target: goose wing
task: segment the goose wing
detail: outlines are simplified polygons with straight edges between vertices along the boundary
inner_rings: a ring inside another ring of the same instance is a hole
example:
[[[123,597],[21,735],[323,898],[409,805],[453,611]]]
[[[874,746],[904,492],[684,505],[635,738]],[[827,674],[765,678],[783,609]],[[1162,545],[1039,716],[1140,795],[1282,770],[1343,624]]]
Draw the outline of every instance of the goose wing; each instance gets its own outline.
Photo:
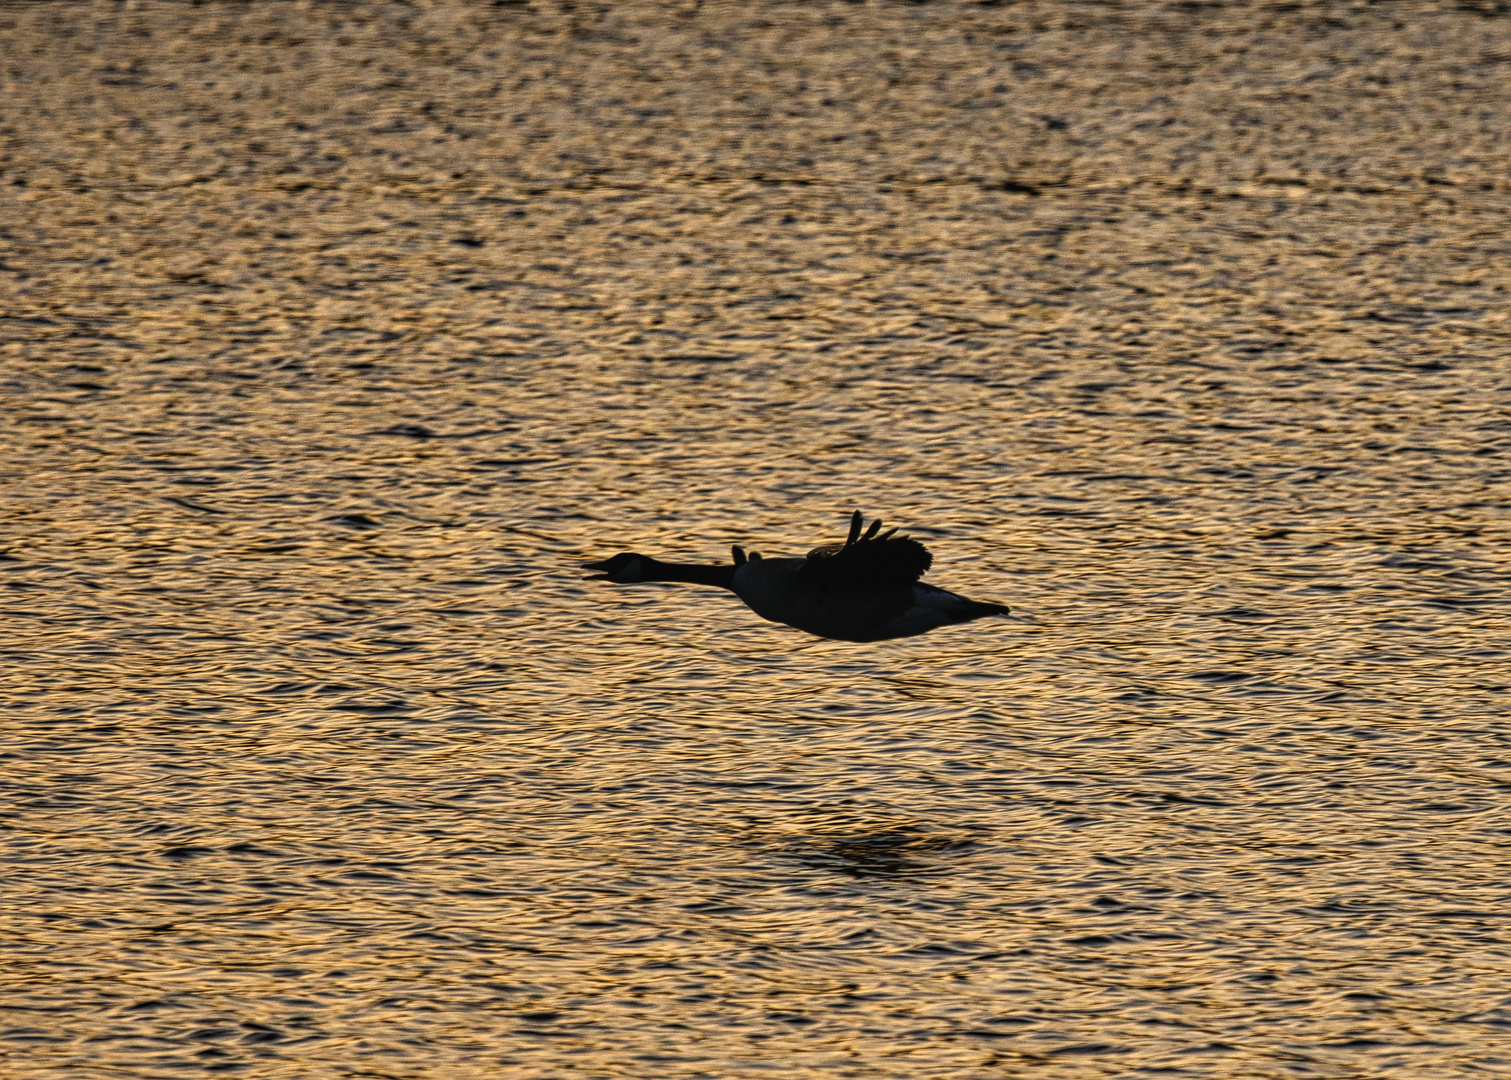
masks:
[[[901,585],[916,582],[930,567],[933,557],[919,542],[910,538],[895,536],[896,528],[880,535],[881,521],[877,518],[863,533],[864,519],[858,510],[852,516],[848,538],[844,543],[822,546],[811,551],[798,574],[808,584],[820,587],[847,587]]]

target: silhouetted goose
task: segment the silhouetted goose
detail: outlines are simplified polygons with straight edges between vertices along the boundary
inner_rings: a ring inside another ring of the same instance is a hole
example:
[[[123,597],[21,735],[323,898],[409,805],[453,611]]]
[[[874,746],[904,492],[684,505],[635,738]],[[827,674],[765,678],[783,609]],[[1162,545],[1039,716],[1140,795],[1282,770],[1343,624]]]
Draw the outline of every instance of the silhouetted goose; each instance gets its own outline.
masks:
[[[589,578],[623,584],[659,581],[709,585],[732,590],[759,616],[824,638],[864,642],[912,636],[940,627],[1010,612],[1006,606],[972,600],[918,581],[932,563],[932,555],[916,540],[895,536],[895,529],[879,535],[881,520],[873,521],[863,534],[863,515],[854,512],[847,541],[814,549],[804,558],[764,558],[733,546],[734,563],[727,565],[668,563],[635,552],[620,553],[604,561],[585,563],[584,568],[602,572]]]

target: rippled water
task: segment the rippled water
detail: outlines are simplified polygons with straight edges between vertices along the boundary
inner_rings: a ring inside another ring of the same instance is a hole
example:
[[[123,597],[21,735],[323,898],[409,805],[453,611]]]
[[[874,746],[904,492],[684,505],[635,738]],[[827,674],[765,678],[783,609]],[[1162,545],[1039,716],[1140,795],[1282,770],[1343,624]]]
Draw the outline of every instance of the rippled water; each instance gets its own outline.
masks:
[[[0,446],[4,852],[0,1057],[6,1077],[169,1077],[224,1070],[255,1077],[1460,1077],[1511,1073],[1507,547],[1510,22],[1503,5],[545,4],[34,4],[0,10]],[[712,590],[583,583],[577,562],[625,548],[713,561],[735,541],[776,556],[839,538],[852,508],[905,526],[934,550],[933,582],[1012,606],[1018,616],[877,646],[824,642],[770,624]]]

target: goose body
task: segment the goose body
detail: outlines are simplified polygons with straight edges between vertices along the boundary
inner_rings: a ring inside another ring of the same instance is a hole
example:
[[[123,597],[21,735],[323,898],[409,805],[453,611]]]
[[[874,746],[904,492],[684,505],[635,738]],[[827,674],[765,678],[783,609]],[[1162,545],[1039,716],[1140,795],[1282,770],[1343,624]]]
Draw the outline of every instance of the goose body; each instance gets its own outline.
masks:
[[[943,626],[1009,613],[1006,606],[972,600],[919,581],[932,562],[932,555],[916,540],[895,536],[895,529],[879,536],[879,519],[863,532],[864,521],[858,510],[852,517],[847,541],[818,548],[802,558],[765,558],[733,547],[733,565],[669,563],[629,551],[584,567],[599,572],[592,579],[627,584],[661,580],[709,585],[733,591],[756,615],[827,639],[865,642],[912,636]]]

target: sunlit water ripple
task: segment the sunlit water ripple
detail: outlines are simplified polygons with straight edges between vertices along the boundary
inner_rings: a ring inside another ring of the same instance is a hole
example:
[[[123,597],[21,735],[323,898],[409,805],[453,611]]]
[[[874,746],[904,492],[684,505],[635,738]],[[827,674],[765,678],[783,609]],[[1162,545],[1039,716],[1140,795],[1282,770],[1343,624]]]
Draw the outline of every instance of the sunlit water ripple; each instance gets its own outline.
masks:
[[[1508,94],[1511,22],[1498,5],[1116,5],[25,4],[0,9],[0,317],[4,935],[0,1057],[6,1077],[737,1077],[1458,1077],[1511,1073],[1507,738]],[[836,539],[856,507],[929,543],[938,584],[1013,606],[1016,616],[878,646],[825,642],[762,622],[727,596],[695,588],[584,583],[576,563],[626,548],[712,561],[737,542],[777,556]]]

